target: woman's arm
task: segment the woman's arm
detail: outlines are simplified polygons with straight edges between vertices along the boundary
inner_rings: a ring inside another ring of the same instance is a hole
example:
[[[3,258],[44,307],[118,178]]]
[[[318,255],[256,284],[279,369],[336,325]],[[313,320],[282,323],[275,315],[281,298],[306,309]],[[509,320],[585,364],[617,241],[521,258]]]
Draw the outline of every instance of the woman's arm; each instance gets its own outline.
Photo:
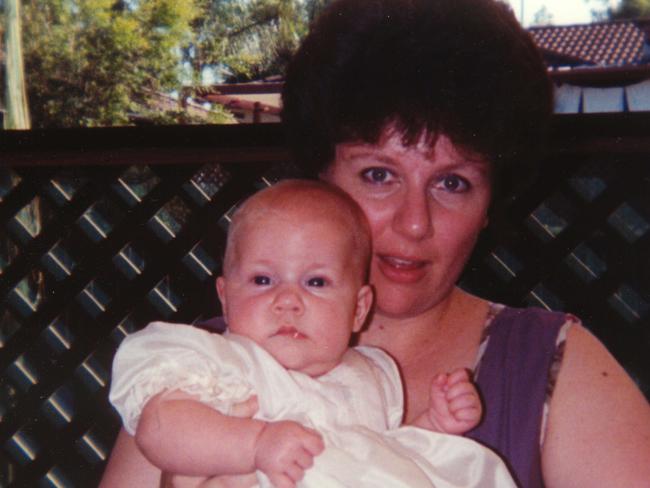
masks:
[[[650,405],[624,370],[598,340],[583,327],[575,325],[568,332],[564,359],[550,406],[546,437],[542,451],[543,476],[547,488],[587,487],[594,488],[601,487],[624,486],[628,488],[647,487],[650,479]]]
[[[119,433],[100,483],[99,488],[119,488],[128,487],[151,488],[159,488],[161,476],[161,471],[147,460],[136,445],[135,438],[131,436],[122,428]]]

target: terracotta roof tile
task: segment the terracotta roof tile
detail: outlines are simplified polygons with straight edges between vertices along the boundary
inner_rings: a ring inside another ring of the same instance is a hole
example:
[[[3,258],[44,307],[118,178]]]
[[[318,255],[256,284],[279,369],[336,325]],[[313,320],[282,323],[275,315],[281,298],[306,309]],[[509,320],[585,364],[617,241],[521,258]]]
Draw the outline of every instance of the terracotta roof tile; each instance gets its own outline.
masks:
[[[631,22],[604,22],[591,24],[566,26],[546,26],[529,28],[530,33],[537,44],[541,49],[561,57],[570,58],[585,64],[608,66],[620,66],[628,64],[637,64],[643,60],[645,37],[644,31]]]

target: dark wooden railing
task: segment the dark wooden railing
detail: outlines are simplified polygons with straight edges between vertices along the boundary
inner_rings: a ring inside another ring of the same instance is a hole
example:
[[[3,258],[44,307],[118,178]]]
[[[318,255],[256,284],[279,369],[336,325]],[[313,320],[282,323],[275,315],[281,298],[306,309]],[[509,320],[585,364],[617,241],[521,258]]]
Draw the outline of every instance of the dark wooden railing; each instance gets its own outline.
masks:
[[[229,212],[243,198],[267,184],[294,174],[282,144],[282,132],[276,124],[251,126],[142,127],[14,132],[0,132],[0,339],[0,486],[94,486],[100,477],[120,422],[107,400],[112,357],[123,336],[155,319],[192,322],[220,313],[212,284],[219,273]],[[490,299],[514,305],[537,305],[574,312],[603,340],[648,395],[650,391],[650,143],[650,114],[556,116],[550,148],[540,177],[508,211],[508,219],[499,233],[487,235],[480,243],[463,278],[463,286]]]

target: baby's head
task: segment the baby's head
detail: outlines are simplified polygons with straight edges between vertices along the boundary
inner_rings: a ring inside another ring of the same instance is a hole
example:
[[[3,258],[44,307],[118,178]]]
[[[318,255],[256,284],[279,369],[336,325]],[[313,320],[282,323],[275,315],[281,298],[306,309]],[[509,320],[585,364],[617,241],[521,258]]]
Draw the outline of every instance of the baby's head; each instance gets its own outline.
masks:
[[[371,247],[369,226],[361,209],[348,195],[336,187],[318,181],[288,180],[259,192],[246,201],[236,213],[230,225],[222,276],[216,281],[225,319],[231,332],[248,337],[263,347],[287,368],[315,376],[324,374],[339,363],[348,346],[351,334],[361,329],[372,303],[372,293],[367,281]]]

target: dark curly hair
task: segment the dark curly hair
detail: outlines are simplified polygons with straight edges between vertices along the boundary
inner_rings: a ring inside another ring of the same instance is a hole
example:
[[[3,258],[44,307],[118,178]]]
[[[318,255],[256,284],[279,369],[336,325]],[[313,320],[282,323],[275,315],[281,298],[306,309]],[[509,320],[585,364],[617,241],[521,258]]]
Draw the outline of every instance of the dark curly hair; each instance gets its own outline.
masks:
[[[388,124],[394,124],[406,144],[413,144],[425,133],[433,146],[437,134],[444,133],[458,146],[483,156],[493,164],[496,185],[514,186],[541,145],[552,108],[552,90],[541,56],[527,32],[523,30],[507,6],[495,0],[335,0],[316,21],[288,67],[283,94],[283,117],[290,149],[295,160],[310,176],[316,176],[333,161],[336,143],[357,140],[375,144]]]

